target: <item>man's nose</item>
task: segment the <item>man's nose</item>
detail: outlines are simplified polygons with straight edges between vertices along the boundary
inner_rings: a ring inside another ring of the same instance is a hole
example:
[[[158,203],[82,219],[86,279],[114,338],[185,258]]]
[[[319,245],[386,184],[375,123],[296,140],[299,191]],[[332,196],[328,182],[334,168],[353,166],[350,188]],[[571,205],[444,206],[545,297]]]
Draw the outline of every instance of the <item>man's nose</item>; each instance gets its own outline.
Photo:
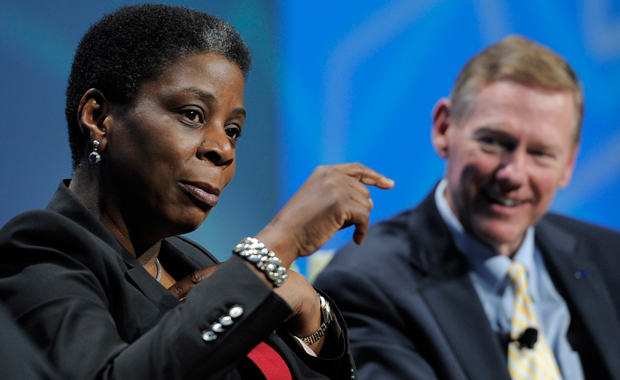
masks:
[[[504,155],[501,161],[501,165],[496,174],[496,178],[508,186],[519,186],[526,181],[527,175],[527,153],[519,149],[513,151]]]

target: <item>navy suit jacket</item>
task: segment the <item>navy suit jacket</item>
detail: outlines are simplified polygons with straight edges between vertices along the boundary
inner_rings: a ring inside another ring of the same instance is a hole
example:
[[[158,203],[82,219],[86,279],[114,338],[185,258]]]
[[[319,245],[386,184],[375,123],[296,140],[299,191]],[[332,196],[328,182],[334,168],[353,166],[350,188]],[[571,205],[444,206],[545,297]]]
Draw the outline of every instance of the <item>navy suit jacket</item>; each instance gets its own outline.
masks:
[[[457,249],[437,209],[432,192],[420,205],[372,227],[362,246],[349,245],[342,249],[314,283],[336,300],[347,324],[351,345],[361,379],[444,379],[509,380],[505,349],[491,327],[469,275],[469,267],[465,258]],[[571,316],[568,338],[571,345],[579,353],[587,379],[620,379],[620,233],[560,216],[548,214],[536,226],[536,240],[556,288],[567,302]]]
[[[353,370],[345,329],[341,340],[334,339],[330,359],[311,357],[281,325],[292,311],[287,303],[275,293],[237,256],[232,257],[189,293],[185,303],[181,304],[168,290],[162,287],[78,199],[67,189],[66,184],[61,184],[46,209],[27,212],[13,219],[0,232],[0,296],[16,317],[18,322],[48,357],[60,374],[68,379],[159,379],[163,380],[182,379],[265,379],[246,354],[262,340],[276,350],[286,362],[294,379],[350,379]],[[170,274],[178,280],[198,269],[216,264],[217,260],[206,250],[188,239],[173,237],[162,242],[159,258]],[[214,340],[204,341],[201,334],[235,305],[242,305],[243,313]],[[340,315],[335,308],[340,325],[344,326]]]

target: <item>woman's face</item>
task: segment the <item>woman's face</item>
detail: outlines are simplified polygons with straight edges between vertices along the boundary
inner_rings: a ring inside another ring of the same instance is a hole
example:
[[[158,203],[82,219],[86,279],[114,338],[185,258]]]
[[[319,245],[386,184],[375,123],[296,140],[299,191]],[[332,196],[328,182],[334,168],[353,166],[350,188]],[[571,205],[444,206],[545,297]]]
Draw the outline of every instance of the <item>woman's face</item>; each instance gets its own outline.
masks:
[[[245,120],[245,112],[243,100],[244,78],[238,66],[219,54],[206,53],[192,55],[170,64],[159,78],[142,84],[134,100],[129,106],[114,108],[110,117],[103,171],[106,200],[116,207],[128,228],[136,227],[148,234],[162,237],[191,231],[199,227],[216,204],[223,190],[233,178],[235,171],[235,148]]]

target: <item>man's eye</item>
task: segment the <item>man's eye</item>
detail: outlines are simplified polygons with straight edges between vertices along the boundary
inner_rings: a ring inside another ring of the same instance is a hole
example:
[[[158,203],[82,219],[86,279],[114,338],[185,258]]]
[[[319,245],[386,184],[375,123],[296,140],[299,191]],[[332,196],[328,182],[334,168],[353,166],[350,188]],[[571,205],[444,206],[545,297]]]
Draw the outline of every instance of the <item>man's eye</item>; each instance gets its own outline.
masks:
[[[193,122],[198,123],[202,122],[201,120],[201,116],[199,112],[195,110],[185,110],[181,112],[186,118]]]
[[[499,138],[492,136],[480,136],[477,140],[480,144],[483,150],[495,153],[498,152],[511,152],[515,150],[517,146],[517,142],[516,141]]]
[[[538,162],[545,165],[549,165],[556,161],[556,157],[555,154],[549,151],[541,150],[534,150],[529,152],[530,155]]]
[[[496,139],[492,137],[479,137],[478,141],[482,150],[486,152],[495,154],[504,151],[505,147]]]
[[[495,138],[489,137],[482,137],[478,140],[482,143],[488,145],[497,145],[500,143]]]

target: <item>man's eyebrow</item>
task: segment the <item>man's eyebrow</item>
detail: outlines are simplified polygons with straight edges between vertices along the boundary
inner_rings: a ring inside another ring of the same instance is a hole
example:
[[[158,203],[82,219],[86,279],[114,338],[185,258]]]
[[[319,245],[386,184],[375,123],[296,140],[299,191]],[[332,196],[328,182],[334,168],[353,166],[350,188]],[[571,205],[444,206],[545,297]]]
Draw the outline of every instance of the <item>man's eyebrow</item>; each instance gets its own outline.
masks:
[[[504,132],[509,133],[507,129],[500,124],[496,123],[489,123],[481,126],[479,129],[480,130],[495,132]]]
[[[512,136],[512,135],[511,131],[501,127],[501,126],[493,124],[487,124],[489,125],[485,125],[474,131],[474,135],[484,134],[489,133],[496,135],[499,135]]]
[[[512,133],[508,130],[503,129],[498,127],[493,127],[493,125],[487,125],[489,126],[484,126],[474,132],[473,136],[478,136],[481,134],[491,134],[497,138],[502,138],[510,140],[518,140],[518,138],[514,137]],[[532,145],[541,149],[544,149],[554,151],[561,151],[561,147],[557,143],[550,141],[545,141],[543,142],[538,142]]]

